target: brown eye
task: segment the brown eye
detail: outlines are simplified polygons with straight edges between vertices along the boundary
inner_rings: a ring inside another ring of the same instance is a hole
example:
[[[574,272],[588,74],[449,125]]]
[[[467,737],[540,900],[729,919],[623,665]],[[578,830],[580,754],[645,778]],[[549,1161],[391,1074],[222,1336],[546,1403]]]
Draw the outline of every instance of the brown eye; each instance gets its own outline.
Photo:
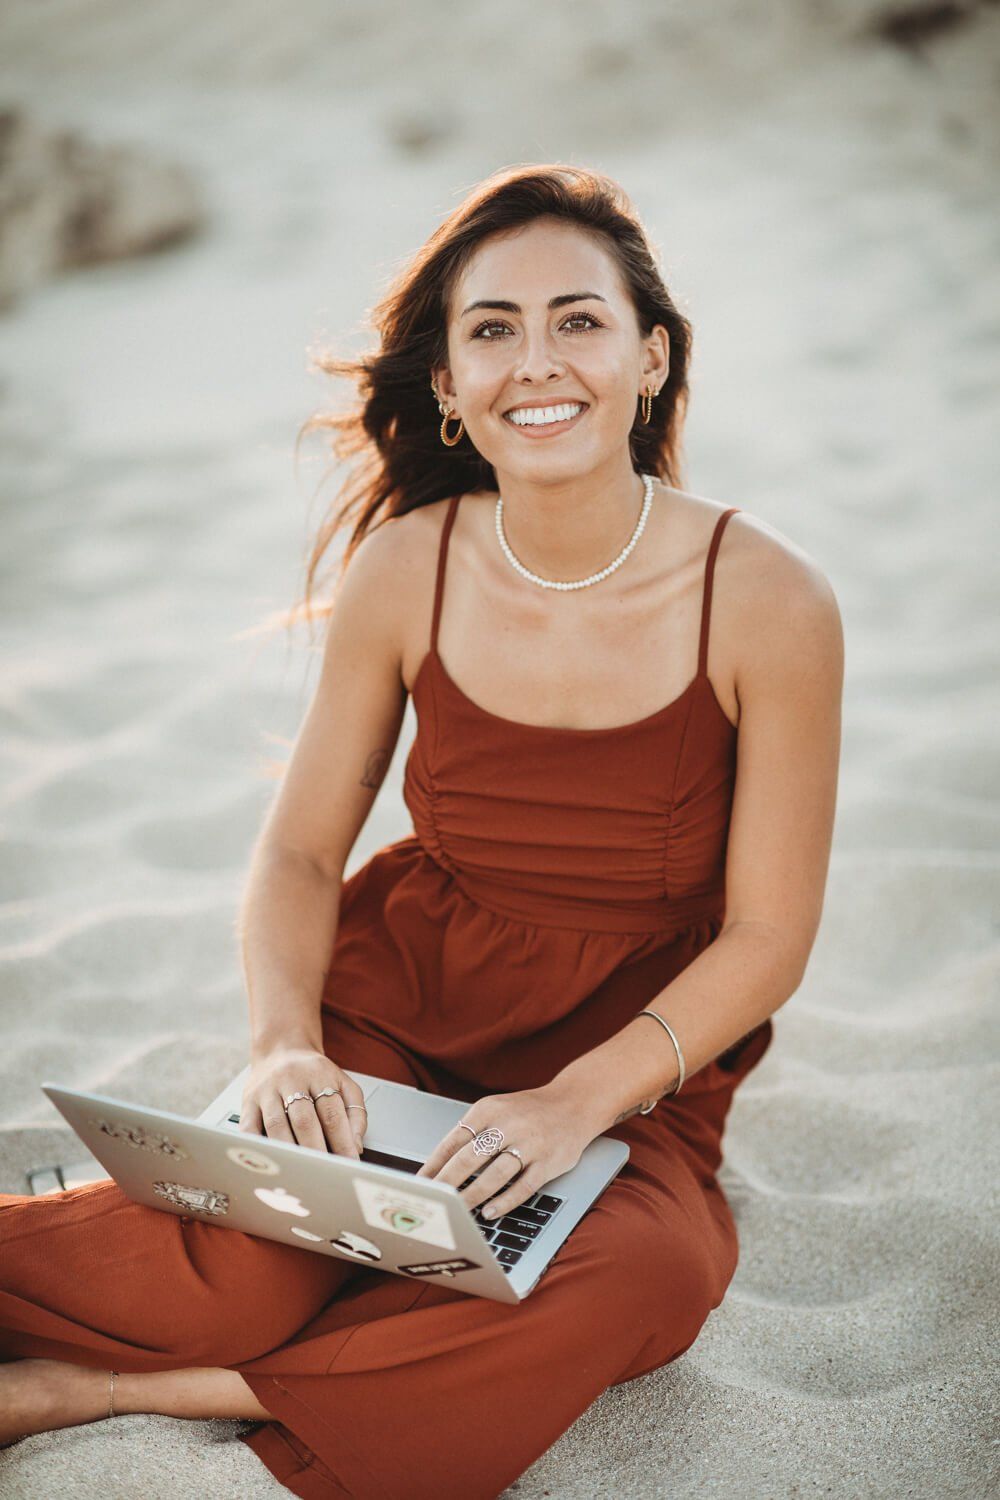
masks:
[[[503,328],[507,326],[499,320],[494,319],[480,324],[473,332],[471,338],[477,338],[484,330],[492,328]],[[483,341],[495,341],[490,338]]]

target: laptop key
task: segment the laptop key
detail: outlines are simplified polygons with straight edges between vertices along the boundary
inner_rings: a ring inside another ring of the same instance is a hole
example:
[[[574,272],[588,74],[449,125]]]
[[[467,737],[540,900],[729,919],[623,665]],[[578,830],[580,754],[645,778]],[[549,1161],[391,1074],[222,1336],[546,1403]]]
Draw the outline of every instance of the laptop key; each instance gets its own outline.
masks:
[[[510,1249],[503,1249],[498,1252],[497,1257],[498,1262],[505,1266],[514,1265],[520,1258],[521,1252]]]
[[[509,1249],[523,1251],[531,1246],[531,1238],[503,1231],[497,1233],[495,1243]]]
[[[565,1200],[551,1195],[540,1194],[533,1202],[533,1206],[547,1213],[553,1213]]]
[[[540,1232],[541,1225],[524,1222],[513,1214],[500,1218],[497,1226],[499,1230],[533,1238]]]
[[[540,1228],[550,1221],[551,1215],[540,1210],[523,1205],[510,1211],[507,1217],[517,1219],[526,1224],[532,1224]]]

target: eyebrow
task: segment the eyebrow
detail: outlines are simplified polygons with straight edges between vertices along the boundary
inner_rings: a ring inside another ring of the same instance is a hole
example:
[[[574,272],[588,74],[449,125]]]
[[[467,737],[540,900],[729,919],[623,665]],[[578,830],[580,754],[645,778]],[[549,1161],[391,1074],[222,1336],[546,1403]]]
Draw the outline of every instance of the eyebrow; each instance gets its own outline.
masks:
[[[505,300],[478,300],[469,304],[459,316],[463,317],[475,309],[489,309],[505,311],[516,314],[522,311],[521,307],[514,302]],[[593,299],[607,303],[607,299],[593,291],[580,291],[572,293],[562,294],[550,299],[547,305],[550,310],[574,302]]]

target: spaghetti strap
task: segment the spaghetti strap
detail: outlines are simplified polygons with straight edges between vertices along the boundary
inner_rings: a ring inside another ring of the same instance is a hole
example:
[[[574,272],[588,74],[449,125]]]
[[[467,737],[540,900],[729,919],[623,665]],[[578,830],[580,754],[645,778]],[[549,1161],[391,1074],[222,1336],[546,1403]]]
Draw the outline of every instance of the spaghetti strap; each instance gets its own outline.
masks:
[[[699,677],[706,675],[710,617],[715,561],[724,528],[730,516],[738,512],[739,507],[730,507],[719,516],[710,543],[707,556],[705,570],[697,672]]]
[[[438,629],[442,601],[445,570],[450,532],[454,521],[461,496],[456,494],[452,498],[443,524],[439,547],[431,630],[430,649],[436,653]]]

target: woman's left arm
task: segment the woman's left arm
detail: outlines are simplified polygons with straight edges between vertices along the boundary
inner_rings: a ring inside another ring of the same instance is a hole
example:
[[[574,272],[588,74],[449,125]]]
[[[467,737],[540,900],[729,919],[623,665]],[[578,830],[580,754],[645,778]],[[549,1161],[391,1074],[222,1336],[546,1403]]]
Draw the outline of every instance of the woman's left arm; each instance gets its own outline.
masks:
[[[740,706],[736,780],[727,849],[725,920],[717,938],[648,1004],[669,1023],[679,1039],[688,1077],[738,1043],[776,1011],[800,986],[820,923],[832,840],[839,768],[844,651],[841,618],[829,581],[804,553],[771,546],[765,568],[757,570],[736,678]],[[672,1091],[677,1078],[677,1059],[670,1037],[652,1018],[638,1016],[610,1039],[566,1066],[546,1088],[576,1099],[598,1134]]]

